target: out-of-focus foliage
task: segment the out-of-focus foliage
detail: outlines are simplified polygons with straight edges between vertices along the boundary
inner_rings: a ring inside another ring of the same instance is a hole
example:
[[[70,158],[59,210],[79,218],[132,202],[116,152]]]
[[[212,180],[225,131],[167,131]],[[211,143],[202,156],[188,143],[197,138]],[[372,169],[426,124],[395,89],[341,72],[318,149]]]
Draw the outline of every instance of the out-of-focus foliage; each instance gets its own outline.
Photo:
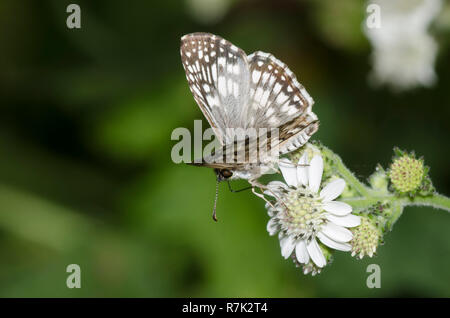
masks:
[[[262,201],[249,192],[231,193],[221,184],[218,206],[219,223],[214,223],[210,217],[214,194],[214,178],[211,171],[173,163],[170,157],[172,129],[183,126],[193,130],[193,120],[203,118],[189,91],[179,56],[179,39],[184,34],[197,31],[217,33],[249,52],[259,50],[270,52],[288,64],[316,101],[314,108],[321,121],[320,131],[314,136],[342,156],[347,165],[364,180],[378,162],[387,165],[395,145],[425,154],[436,188],[450,195],[449,139],[450,93],[450,53],[448,49],[448,5],[436,24],[436,38],[442,44],[436,67],[438,82],[432,89],[420,89],[396,95],[385,89],[373,90],[367,83],[370,49],[361,29],[365,11],[365,1],[223,1],[223,10],[210,19],[202,19],[206,12],[199,1],[77,1],[82,11],[82,29],[70,31],[66,26],[66,6],[73,1],[49,0],[45,1],[3,0],[0,8],[0,296],[85,296],[180,296],[251,296],[270,297],[337,296],[450,296],[450,238],[448,213],[428,209],[407,209],[374,258],[359,261],[344,253],[337,253],[334,264],[314,278],[305,276],[288,261],[282,260],[277,240],[265,233],[267,218]],[[372,263],[381,265],[382,289],[372,290],[366,287],[366,266]],[[66,288],[66,265],[80,264],[82,272],[82,289]]]

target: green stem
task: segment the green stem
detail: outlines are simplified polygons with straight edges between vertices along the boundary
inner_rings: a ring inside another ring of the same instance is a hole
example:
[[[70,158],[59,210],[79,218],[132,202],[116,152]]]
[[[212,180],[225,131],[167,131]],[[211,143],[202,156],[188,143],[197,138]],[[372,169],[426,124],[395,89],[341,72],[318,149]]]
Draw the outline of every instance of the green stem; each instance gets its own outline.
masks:
[[[440,194],[434,194],[434,195],[425,197],[417,196],[413,199],[409,198],[403,198],[395,196],[391,194],[387,194],[385,195],[376,195],[365,197],[353,197],[340,199],[340,200],[349,204],[356,209],[363,209],[368,208],[379,202],[385,203],[389,203],[398,202],[404,206],[427,206],[435,208],[444,210],[450,213],[450,198],[447,197]]]
[[[418,196],[411,200],[406,200],[405,205],[422,206],[426,206],[433,207],[433,208],[445,210],[445,211],[450,212],[450,198],[440,194],[433,194],[435,195],[424,197],[422,197]]]
[[[405,197],[399,197],[387,192],[386,193],[373,190],[365,185],[355,177],[353,173],[344,165],[341,158],[332,151],[326,147],[322,146],[322,153],[332,162],[331,165],[345,180],[349,186],[358,192],[361,196],[347,198],[343,198],[340,200],[351,205],[355,211],[363,211],[379,203],[386,204],[390,204],[392,213],[385,219],[388,229],[393,228],[392,227],[402,214],[404,206],[429,206],[437,209],[441,209],[450,212],[450,198],[444,196],[439,194],[435,194],[425,197],[417,196],[413,198]]]
[[[354,197],[341,199],[341,201],[345,202],[351,205],[355,211],[362,211],[367,209],[378,203],[390,203],[393,213],[385,219],[388,229],[391,229],[392,227],[401,216],[405,206],[427,206],[444,210],[450,213],[450,198],[444,196],[440,194],[435,194],[431,196],[423,197],[417,196],[414,198],[404,198],[395,196],[391,194],[384,195],[375,195],[367,197]]]
[[[393,225],[395,224],[402,214],[403,212],[403,206],[400,201],[395,201],[392,203],[391,210],[392,208],[392,213],[389,218],[388,216],[386,219],[386,226],[388,230],[392,230]]]
[[[387,196],[358,197],[342,198],[338,200],[349,204],[356,210],[363,210],[368,208],[380,202],[382,203],[385,202],[390,202],[393,200],[393,196],[391,196],[385,195]]]

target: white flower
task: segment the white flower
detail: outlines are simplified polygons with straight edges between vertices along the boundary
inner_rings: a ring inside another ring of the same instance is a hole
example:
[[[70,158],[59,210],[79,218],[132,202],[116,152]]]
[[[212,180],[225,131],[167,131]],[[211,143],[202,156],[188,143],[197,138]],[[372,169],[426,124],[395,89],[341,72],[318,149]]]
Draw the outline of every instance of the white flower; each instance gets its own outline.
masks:
[[[436,80],[434,66],[438,50],[438,45],[428,32],[428,27],[438,13],[442,4],[441,0],[372,0],[368,3],[380,5],[380,28],[370,27],[365,24],[364,30],[373,47],[372,57],[373,69],[371,77],[374,83],[387,84],[396,90],[405,90],[420,86],[431,86]]]
[[[288,160],[280,161],[280,169],[287,184],[279,181],[273,181],[269,183],[265,194],[273,196],[277,199],[273,206],[267,205],[269,215],[271,218],[266,226],[270,236],[279,233],[282,257],[287,258],[293,255],[300,264],[309,264],[311,260],[319,268],[325,267],[327,261],[317,239],[323,244],[333,249],[344,251],[350,251],[352,246],[348,243],[352,238],[352,234],[348,227],[354,227],[360,225],[360,217],[352,214],[352,207],[344,202],[334,201],[343,191],[345,187],[345,181],[337,178],[329,183],[319,192],[323,170],[323,158],[319,155],[315,155],[309,164],[306,153],[300,158],[298,166]]]
[[[211,24],[219,22],[225,15],[233,3],[229,0],[185,0],[187,7],[188,11],[192,16],[193,18],[202,23]]]

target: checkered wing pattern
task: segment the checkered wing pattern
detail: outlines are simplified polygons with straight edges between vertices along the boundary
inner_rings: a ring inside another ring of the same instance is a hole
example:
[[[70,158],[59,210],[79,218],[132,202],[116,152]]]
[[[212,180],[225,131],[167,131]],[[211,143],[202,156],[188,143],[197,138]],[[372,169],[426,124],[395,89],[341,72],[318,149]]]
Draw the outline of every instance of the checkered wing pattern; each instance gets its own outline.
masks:
[[[213,129],[217,137],[223,145],[230,141],[227,132],[227,128],[240,127],[246,127],[246,120],[244,116],[248,102],[250,79],[247,57],[244,51],[218,36],[205,33],[194,33],[183,36],[181,40],[181,56],[187,79],[194,98]]]
[[[270,54],[257,51],[247,57],[244,51],[218,36],[205,33],[194,33],[183,36],[181,40],[181,56],[187,79],[194,98],[215,132],[218,139],[225,147],[233,142],[232,136],[227,134],[227,128],[279,128],[278,145],[281,154],[292,151],[302,146],[318,128],[318,118],[312,111],[313,100],[286,65]],[[268,143],[274,145],[273,141]]]
[[[248,60],[250,72],[250,93],[246,116],[245,116],[249,123],[250,127],[279,128],[279,150],[281,154],[295,150],[305,144],[313,133],[317,131],[318,127],[318,118],[312,111],[313,100],[302,85],[298,82],[295,76],[286,65],[270,54],[258,51],[248,56]]]

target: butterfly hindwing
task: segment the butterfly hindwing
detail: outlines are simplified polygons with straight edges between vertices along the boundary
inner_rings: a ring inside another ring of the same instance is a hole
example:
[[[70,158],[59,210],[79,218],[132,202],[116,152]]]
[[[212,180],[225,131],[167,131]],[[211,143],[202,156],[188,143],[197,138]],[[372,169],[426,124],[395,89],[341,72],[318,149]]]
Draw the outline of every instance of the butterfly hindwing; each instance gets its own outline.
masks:
[[[248,57],[250,72],[250,97],[246,116],[248,121],[252,127],[279,128],[279,147],[280,155],[294,150],[306,143],[311,135],[318,129],[318,120],[316,115],[312,111],[313,100],[302,85],[298,82],[295,76],[286,65],[270,54],[258,51]]]

